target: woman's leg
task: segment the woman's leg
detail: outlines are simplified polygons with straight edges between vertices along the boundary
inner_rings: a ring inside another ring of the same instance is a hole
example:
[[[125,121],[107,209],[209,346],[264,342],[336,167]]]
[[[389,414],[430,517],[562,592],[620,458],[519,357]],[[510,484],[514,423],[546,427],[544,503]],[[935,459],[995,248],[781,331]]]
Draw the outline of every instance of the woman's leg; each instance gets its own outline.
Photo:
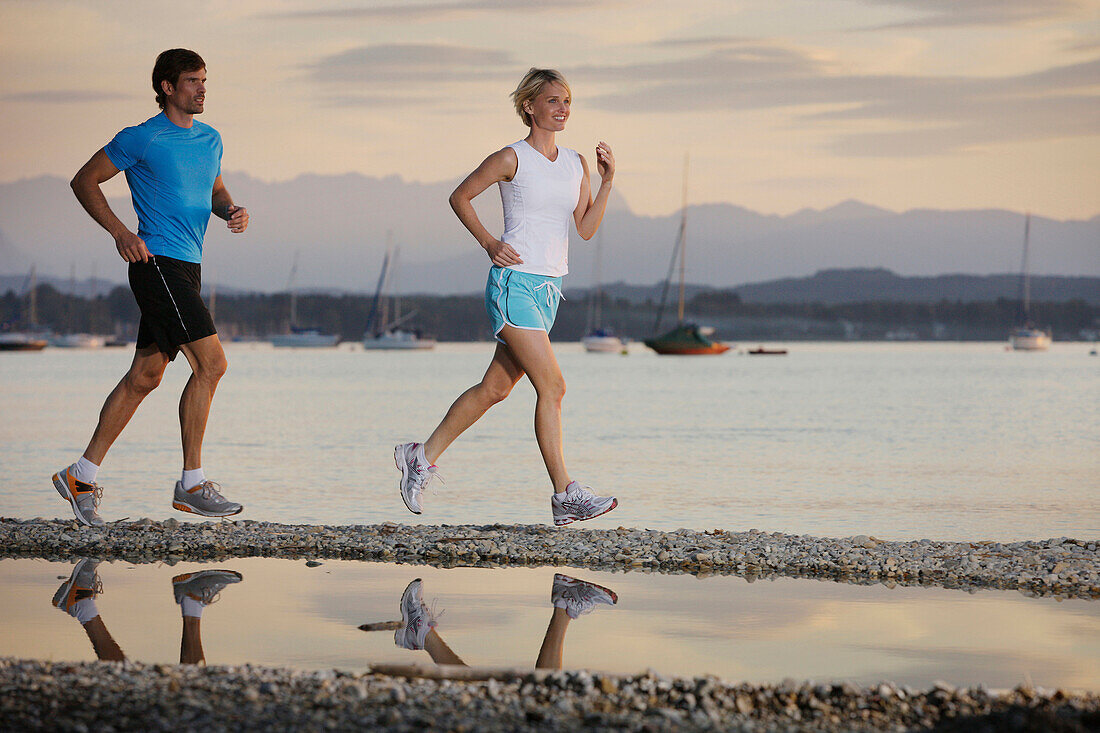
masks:
[[[492,360],[481,382],[465,391],[451,406],[442,421],[424,444],[425,457],[432,465],[454,440],[477,421],[490,407],[506,398],[514,386],[525,373],[503,344],[498,343]]]
[[[537,394],[534,422],[536,438],[555,492],[564,492],[570,481],[563,457],[561,421],[561,404],[565,391],[565,383],[546,332],[539,330],[527,330],[505,325],[500,334],[506,343],[512,358],[532,382]]]

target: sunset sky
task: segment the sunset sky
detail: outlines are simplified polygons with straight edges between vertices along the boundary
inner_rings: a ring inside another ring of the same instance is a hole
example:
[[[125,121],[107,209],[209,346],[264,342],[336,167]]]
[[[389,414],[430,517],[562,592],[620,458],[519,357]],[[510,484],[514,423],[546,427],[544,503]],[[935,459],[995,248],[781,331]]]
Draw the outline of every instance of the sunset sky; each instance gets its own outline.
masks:
[[[195,49],[209,64],[205,121],[221,130],[225,143],[223,169],[277,182],[305,174],[358,173],[425,182],[459,179],[491,151],[525,135],[507,96],[530,65],[557,67],[569,78],[574,94],[573,116],[558,142],[589,155],[598,138],[610,142],[618,159],[617,189],[635,211],[662,215],[679,208],[682,156],[691,153],[691,202],[729,202],[772,214],[824,207],[852,198],[891,209],[997,207],[1069,219],[1100,214],[1100,2],[1092,0],[641,0],[438,0],[205,2],[67,2],[59,0],[0,0],[0,183],[46,174],[69,176],[119,129],[156,114],[149,77],[156,53],[176,45]]]

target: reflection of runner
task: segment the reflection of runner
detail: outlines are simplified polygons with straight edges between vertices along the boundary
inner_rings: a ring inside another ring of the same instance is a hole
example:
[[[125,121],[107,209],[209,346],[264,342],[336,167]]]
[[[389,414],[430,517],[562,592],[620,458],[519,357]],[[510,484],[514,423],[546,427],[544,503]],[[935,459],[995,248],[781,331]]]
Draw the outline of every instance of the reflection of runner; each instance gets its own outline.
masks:
[[[555,574],[550,600],[554,609],[535,664],[536,668],[562,669],[565,635],[570,621],[592,611],[600,604],[613,605],[617,603],[617,595],[608,588],[561,574]],[[400,603],[402,621],[395,633],[395,645],[408,650],[426,650],[435,663],[465,666],[465,662],[446,644],[436,630],[440,614],[436,613],[422,601],[422,579],[415,579],[404,591]]]
[[[79,460],[52,476],[57,491],[70,503],[77,520],[86,525],[103,526],[97,508],[103,491],[95,482],[100,464],[146,395],[158,386],[167,365],[182,349],[193,372],[183,392],[179,407],[184,459],[181,480],[175,484],[173,508],[213,518],[240,513],[242,506],[224,499],[215,483],[207,481],[201,466],[201,446],[215,389],[226,368],[226,359],[210,315],[199,294],[202,245],[211,212],[225,220],[230,231],[240,233],[248,227],[249,212],[234,203],[221,178],[222,139],[216,130],[192,118],[204,110],[206,73],[204,60],[191,50],[172,49],[159,54],[153,70],[153,87],[162,112],[142,124],[124,129],[80,169],[71,184],[77,198],[93,219],[113,236],[118,253],[129,265],[129,281],[141,313],[134,359],[128,372],[107,398],[89,444]],[[111,210],[100,186],[124,169],[139,222],[138,234],[131,232]]]
[[[99,561],[84,558],[75,567],[67,581],[60,586],[53,598],[53,605],[78,620],[88,636],[98,659],[106,661],[124,661],[125,655],[108,630],[99,613],[94,599],[102,592],[102,585],[97,572]],[[217,600],[219,592],[228,584],[240,582],[243,576],[239,573],[227,570],[206,570],[198,572],[180,575],[172,579],[175,600],[181,607],[183,622],[181,641],[180,663],[187,664],[205,663],[201,639],[200,619],[204,608]]]
[[[436,473],[434,464],[447,447],[496,403],[506,398],[516,383],[526,374],[536,390],[535,429],[537,441],[553,486],[552,511],[555,524],[561,525],[598,516],[616,507],[616,498],[595,496],[591,490],[570,479],[562,454],[561,405],[566,386],[548,337],[561,296],[561,277],[566,274],[570,218],[583,239],[594,237],[605,211],[616,166],[610,147],[602,141],[594,148],[601,184],[594,201],[591,195],[588,164],[581,154],[555,144],[555,134],[563,130],[570,111],[571,94],[565,79],[553,69],[531,69],[512,95],[517,113],[530,130],[526,138],[489,155],[452,193],[449,201],[459,219],[485,250],[492,263],[486,287],[486,306],[498,344],[491,362],[480,383],[465,391],[451,406],[442,421],[424,444],[408,443],[395,447],[395,460],[402,475],[399,490],[410,512],[421,514],[423,488]],[[503,201],[505,231],[498,240],[480,222],[471,200],[498,183]]]

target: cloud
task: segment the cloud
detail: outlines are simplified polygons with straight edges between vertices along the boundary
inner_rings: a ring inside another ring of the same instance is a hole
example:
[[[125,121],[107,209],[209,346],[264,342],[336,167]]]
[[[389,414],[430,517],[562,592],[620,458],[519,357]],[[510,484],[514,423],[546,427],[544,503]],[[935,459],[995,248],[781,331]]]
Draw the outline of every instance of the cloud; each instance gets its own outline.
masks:
[[[408,2],[370,7],[316,9],[263,14],[258,16],[265,19],[298,21],[311,19],[320,20],[361,20],[406,21],[418,19],[438,20],[452,16],[486,13],[512,13],[557,12],[574,9],[586,9],[599,5],[595,0],[556,0],[552,4],[541,0],[461,0],[457,2],[436,2],[418,3]]]
[[[1084,0],[863,0],[867,3],[909,9],[920,13],[922,17],[876,27],[872,30],[889,29],[981,26],[1014,26],[1086,16],[1092,12]]]
[[[17,102],[55,104],[85,104],[91,102],[111,102],[136,98],[133,95],[102,91],[83,90],[48,90],[29,92],[21,92],[6,94],[0,98],[7,102]]]
[[[504,68],[511,74],[517,65],[511,54],[501,51],[437,44],[381,44],[354,48],[326,57],[307,67],[311,80],[324,83],[344,83],[349,82],[379,84],[422,82],[449,82],[478,79],[491,79],[500,77]]]
[[[619,89],[596,96],[593,103],[600,108],[633,113],[750,110],[790,108],[797,119],[809,124],[848,121],[888,121],[899,129],[867,135],[839,132],[834,149],[846,155],[879,156],[944,154],[984,143],[1095,135],[1100,128],[1100,98],[1094,90],[1100,85],[1100,59],[1008,77],[857,75],[841,73],[804,51],[753,42],[736,42],[696,56],[669,61],[627,65],[578,67],[567,73],[606,88],[609,81]]]

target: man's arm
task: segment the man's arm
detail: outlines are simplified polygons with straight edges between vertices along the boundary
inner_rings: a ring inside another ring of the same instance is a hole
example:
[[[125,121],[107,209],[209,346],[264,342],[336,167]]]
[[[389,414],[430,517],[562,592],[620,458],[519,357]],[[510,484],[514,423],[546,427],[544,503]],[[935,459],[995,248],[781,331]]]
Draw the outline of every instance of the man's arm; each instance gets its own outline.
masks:
[[[112,211],[101,189],[101,184],[118,174],[119,170],[111,161],[104,151],[100,148],[76,174],[70,184],[78,200],[91,217],[105,229],[115,240],[116,248],[123,259],[128,262],[148,261],[150,254],[143,240],[125,226]]]
[[[248,211],[243,207],[234,205],[231,197],[222,180],[220,174],[213,184],[211,210],[213,214],[227,221],[229,230],[235,233],[241,233],[247,228],[249,220]]]

